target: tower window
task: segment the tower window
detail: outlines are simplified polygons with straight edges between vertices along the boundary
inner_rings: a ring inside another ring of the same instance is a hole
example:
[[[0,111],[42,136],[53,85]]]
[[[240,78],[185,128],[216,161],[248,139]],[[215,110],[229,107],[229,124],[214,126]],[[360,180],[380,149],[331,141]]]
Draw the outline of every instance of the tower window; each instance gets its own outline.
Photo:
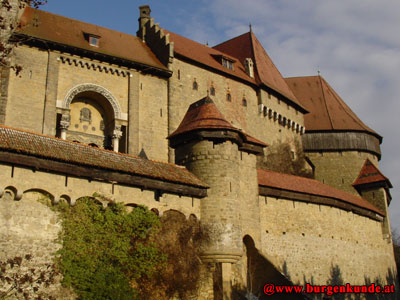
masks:
[[[227,101],[231,102],[232,98],[230,93],[228,92],[226,96]]]
[[[242,106],[247,107],[247,102],[246,98],[243,98],[242,101]]]
[[[210,94],[213,96],[215,96],[215,89],[216,88],[212,87],[210,89]]]
[[[196,79],[193,83],[193,90],[198,90],[198,82],[197,84]]]

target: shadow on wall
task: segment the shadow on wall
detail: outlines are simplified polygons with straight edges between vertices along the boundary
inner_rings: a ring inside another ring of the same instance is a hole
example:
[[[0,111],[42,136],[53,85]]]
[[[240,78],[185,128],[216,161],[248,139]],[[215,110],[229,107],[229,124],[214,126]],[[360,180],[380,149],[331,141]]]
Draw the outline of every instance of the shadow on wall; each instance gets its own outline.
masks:
[[[246,247],[247,259],[247,291],[236,287],[233,288],[233,293],[232,298],[236,300],[248,299],[249,300],[276,300],[294,300],[307,299],[302,295],[293,293],[291,294],[284,294],[266,295],[264,292],[264,286],[267,284],[272,284],[282,286],[294,286],[290,279],[276,269],[271,262],[268,261],[256,248],[253,239],[249,236],[245,236],[243,240]]]
[[[395,272],[389,268],[386,275],[386,278],[382,278],[378,277],[373,280],[366,276],[364,277],[365,281],[363,285],[369,286],[373,283],[377,286],[383,287],[387,285],[394,285],[396,293],[374,294],[361,293],[355,294],[337,294],[329,295],[322,293],[309,294],[306,299],[319,300],[400,300],[399,291],[398,279]],[[326,283],[327,286],[343,286],[347,284],[343,279],[341,270],[339,265],[331,265],[330,276]],[[321,285],[315,283],[313,277],[309,278],[304,277],[304,285],[308,283],[313,286],[316,285]],[[286,263],[286,261],[283,266],[283,271],[290,280],[290,278]],[[297,282],[296,285],[301,285],[301,283]]]

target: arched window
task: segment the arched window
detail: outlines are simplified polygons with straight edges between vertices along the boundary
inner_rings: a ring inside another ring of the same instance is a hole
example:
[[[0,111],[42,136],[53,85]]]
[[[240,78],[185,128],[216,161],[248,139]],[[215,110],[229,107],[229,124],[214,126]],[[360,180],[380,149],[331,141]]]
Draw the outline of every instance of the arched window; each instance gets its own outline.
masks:
[[[210,95],[215,96],[215,89],[216,88],[212,87],[210,89]]]
[[[242,106],[247,107],[247,102],[246,98],[243,98],[242,101]]]
[[[230,102],[231,102],[232,98],[230,92],[228,92],[226,96],[226,100]]]
[[[198,83],[195,81],[197,80],[193,81],[193,90],[198,90]]]

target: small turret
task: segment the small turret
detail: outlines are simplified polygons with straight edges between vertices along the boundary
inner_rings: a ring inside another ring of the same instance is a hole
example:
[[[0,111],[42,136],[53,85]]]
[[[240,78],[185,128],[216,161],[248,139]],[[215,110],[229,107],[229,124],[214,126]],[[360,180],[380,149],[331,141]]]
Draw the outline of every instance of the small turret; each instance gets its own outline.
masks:
[[[137,36],[141,38],[144,42],[146,33],[146,28],[145,24],[150,20],[151,16],[151,10],[149,5],[144,5],[139,7],[139,17],[138,21],[139,23],[139,28],[137,34]]]
[[[222,276],[224,293],[229,295],[231,287],[231,266],[241,258],[243,251],[242,238],[247,229],[242,227],[240,219],[247,216],[241,216],[241,204],[249,199],[257,201],[258,191],[255,154],[262,154],[265,144],[245,134],[240,130],[231,125],[222,115],[212,100],[207,96],[191,105],[177,130],[169,136],[170,146],[175,149],[175,162],[184,166],[210,187],[207,197],[201,200],[201,219],[203,224],[209,230],[211,239],[202,249],[202,258],[204,262],[213,262],[222,263]],[[253,167],[247,178],[251,182],[247,183],[240,175],[244,169],[243,162],[248,156],[252,156]],[[246,197],[243,197],[244,192],[241,188],[244,182],[246,182]]]

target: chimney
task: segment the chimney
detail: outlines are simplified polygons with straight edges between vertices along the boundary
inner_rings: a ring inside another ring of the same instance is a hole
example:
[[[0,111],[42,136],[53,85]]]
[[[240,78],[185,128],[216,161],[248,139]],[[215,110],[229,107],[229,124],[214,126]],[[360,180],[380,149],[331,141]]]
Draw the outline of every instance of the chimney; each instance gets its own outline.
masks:
[[[251,58],[247,58],[245,59],[245,63],[246,73],[252,78],[254,78],[254,69],[253,62]]]
[[[139,28],[137,32],[137,36],[141,38],[143,41],[145,40],[146,30],[145,24],[150,20],[150,16],[151,10],[149,5],[144,5],[139,7],[139,18],[138,20],[139,24]]]

